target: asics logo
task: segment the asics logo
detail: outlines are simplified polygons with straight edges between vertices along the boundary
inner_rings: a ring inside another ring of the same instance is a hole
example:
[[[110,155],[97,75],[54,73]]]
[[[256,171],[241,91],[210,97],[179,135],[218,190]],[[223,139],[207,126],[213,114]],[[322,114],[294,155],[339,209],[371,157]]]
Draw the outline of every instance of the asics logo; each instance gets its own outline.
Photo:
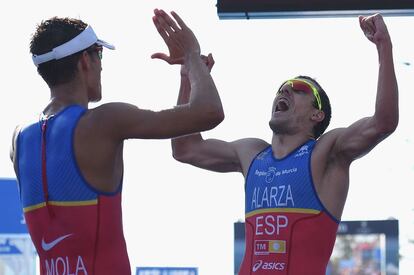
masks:
[[[42,238],[42,242],[41,244],[42,248],[44,251],[48,251],[52,249],[54,247],[59,243],[73,234],[68,234],[63,236],[62,236],[56,239],[51,242],[47,243],[45,242],[44,238]]]
[[[264,270],[272,270],[281,271],[285,270],[286,264],[287,263],[277,262],[263,262],[262,260],[258,260],[253,266],[252,271],[255,272],[259,270],[259,269]]]
[[[263,262],[264,261],[260,260],[258,261],[254,264],[254,265],[252,269],[253,272],[256,272],[261,266]]]

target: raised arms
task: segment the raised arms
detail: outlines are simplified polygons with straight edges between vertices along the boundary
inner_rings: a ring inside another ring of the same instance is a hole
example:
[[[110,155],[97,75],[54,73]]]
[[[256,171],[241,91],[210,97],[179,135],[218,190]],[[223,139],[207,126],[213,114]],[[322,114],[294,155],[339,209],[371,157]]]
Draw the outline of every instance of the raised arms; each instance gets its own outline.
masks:
[[[334,153],[343,157],[345,162],[350,162],[355,159],[360,157],[367,153],[380,142],[392,133],[396,128],[398,124],[398,88],[394,69],[392,49],[392,43],[386,26],[380,13],[375,15],[364,17],[359,17],[360,26],[367,38],[376,45],[379,59],[379,68],[377,89],[377,93],[375,103],[375,111],[373,116],[361,119],[347,128],[339,129],[334,147]]]
[[[375,44],[378,52],[379,60],[379,67],[377,93],[375,103],[375,111],[372,116],[363,118],[350,125],[349,127],[335,129],[325,134],[319,139],[312,158],[312,173],[316,189],[319,197],[331,214],[340,219],[347,196],[349,184],[349,168],[352,161],[363,156],[369,152],[380,142],[392,133],[396,128],[398,124],[398,88],[394,69],[391,40],[382,17],[378,14],[359,18],[361,28],[368,39]]]
[[[250,162],[257,153],[265,148],[268,144],[261,140],[252,138],[239,140],[231,142],[215,139],[204,139],[200,133],[188,135],[172,139],[171,143],[172,145],[173,155],[176,160],[196,166],[205,169],[218,172],[241,172],[246,175]],[[185,104],[189,99],[193,91],[188,78],[188,69],[184,64],[181,69],[181,83],[178,101],[178,104]],[[214,60],[211,54],[207,56],[202,56],[206,66],[210,72],[214,64]]]
[[[157,30],[169,49],[169,56],[163,53],[155,53],[151,58],[160,58],[172,64],[184,64],[188,69],[188,74],[192,92],[191,96],[188,102],[167,110],[155,111],[141,109],[131,104],[117,103],[105,104],[90,111],[86,119],[90,119],[93,125],[98,125],[97,132],[101,131],[117,140],[122,140],[130,138],[169,138],[211,129],[218,125],[224,118],[222,107],[219,95],[213,80],[209,72],[200,57],[200,47],[196,38],[193,33],[176,13],[172,12],[173,19],[162,10],[154,10],[153,22]],[[105,121],[104,127],[99,128],[97,121]]]

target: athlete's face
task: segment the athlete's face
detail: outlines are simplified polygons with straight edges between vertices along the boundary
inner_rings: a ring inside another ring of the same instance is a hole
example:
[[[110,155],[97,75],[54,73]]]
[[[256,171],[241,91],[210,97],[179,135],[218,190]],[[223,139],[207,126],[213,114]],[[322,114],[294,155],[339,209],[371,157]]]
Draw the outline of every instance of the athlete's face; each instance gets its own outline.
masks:
[[[101,90],[102,89],[101,84],[101,79],[102,63],[101,65],[102,53],[103,50],[101,46],[97,46],[88,51],[89,52],[90,60],[90,73],[88,95],[90,103],[91,102],[95,102],[99,101],[102,97]]]
[[[315,97],[312,91],[304,86],[296,85],[292,85],[288,82],[285,82],[278,91],[276,96],[273,102],[271,120],[270,118],[269,125],[274,133],[281,134],[288,133],[296,129],[300,129],[306,126],[311,121],[310,118],[313,112],[318,111],[318,107],[314,106]]]

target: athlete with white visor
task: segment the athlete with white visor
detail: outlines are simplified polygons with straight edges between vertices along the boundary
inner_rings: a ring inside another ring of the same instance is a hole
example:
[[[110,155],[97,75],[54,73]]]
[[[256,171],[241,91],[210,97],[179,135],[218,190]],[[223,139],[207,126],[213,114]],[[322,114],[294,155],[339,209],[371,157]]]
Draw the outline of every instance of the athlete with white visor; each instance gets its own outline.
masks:
[[[200,47],[195,36],[178,15],[172,11],[172,18],[162,10],[155,9],[153,23],[169,49],[169,54],[158,53],[153,56],[163,55],[172,64],[185,64],[189,69],[189,78],[194,91],[189,101],[173,108],[160,111],[145,110],[128,103],[109,103],[90,109],[88,105],[101,99],[102,48],[112,49],[116,48],[97,37],[91,26],[77,19],[56,17],[43,21],[37,28],[30,45],[33,61],[39,73],[50,88],[50,101],[42,112],[39,120],[17,128],[14,134],[11,155],[18,181],[20,195],[29,232],[40,258],[40,275],[58,274],[97,275],[127,275],[131,273],[122,223],[121,195],[123,174],[123,144],[125,139],[165,139],[211,129],[218,125],[224,118],[221,102],[214,82],[200,56]]]

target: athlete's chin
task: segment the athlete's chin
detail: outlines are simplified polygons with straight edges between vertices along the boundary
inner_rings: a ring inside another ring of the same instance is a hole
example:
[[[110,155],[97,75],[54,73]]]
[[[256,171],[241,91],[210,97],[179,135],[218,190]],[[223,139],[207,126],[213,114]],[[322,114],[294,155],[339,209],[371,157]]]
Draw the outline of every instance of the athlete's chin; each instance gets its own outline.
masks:
[[[97,93],[93,96],[90,98],[90,102],[99,102],[102,98],[100,91],[99,93]]]
[[[269,122],[269,126],[274,134],[277,134],[279,131],[279,127],[277,127],[277,125],[274,120],[270,120]]]
[[[273,133],[274,134],[278,134],[287,133],[287,129],[288,129],[286,124],[275,120],[273,119],[269,121],[269,126]]]
[[[100,101],[102,98],[100,97],[99,97],[92,99],[91,102],[95,102],[95,103]]]

